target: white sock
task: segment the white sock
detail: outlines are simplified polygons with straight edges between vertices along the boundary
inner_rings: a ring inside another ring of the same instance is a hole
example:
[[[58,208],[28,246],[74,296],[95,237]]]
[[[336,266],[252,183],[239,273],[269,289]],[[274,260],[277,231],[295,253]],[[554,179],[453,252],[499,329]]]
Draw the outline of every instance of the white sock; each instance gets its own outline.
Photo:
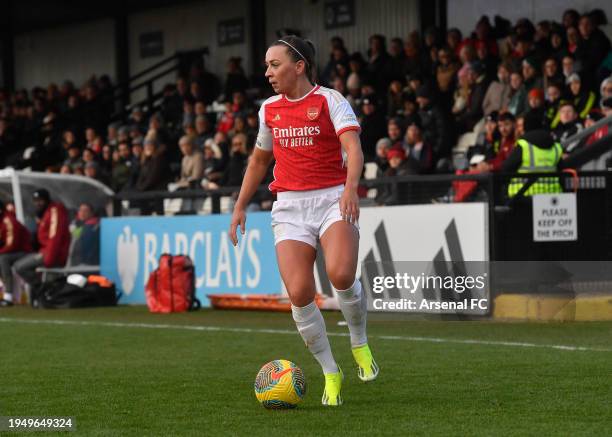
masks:
[[[311,352],[322,367],[324,373],[334,373],[338,372],[338,367],[333,357],[329,341],[327,336],[325,324],[322,314],[314,301],[303,307],[297,307],[292,304],[292,314],[299,332],[305,342],[307,347]]]
[[[8,302],[12,302],[13,301],[13,297],[12,294],[5,291],[4,293],[3,291],[3,299]]]
[[[345,290],[340,290],[336,289],[339,305],[348,326],[350,334],[351,345],[353,348],[367,344],[366,324],[367,318],[367,298],[363,292],[360,281],[356,279],[352,286]]]

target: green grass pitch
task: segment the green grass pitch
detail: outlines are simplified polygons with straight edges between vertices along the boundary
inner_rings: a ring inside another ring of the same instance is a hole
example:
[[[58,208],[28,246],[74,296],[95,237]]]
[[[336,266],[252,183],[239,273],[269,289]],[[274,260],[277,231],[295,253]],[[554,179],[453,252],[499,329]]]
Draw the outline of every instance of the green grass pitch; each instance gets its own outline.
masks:
[[[343,391],[345,404],[340,408],[321,407],[320,400],[324,384],[320,369],[299,338],[289,314],[203,310],[185,314],[153,315],[143,307],[123,307],[83,310],[36,310],[20,307],[0,309],[0,353],[2,368],[0,387],[0,416],[75,416],[78,435],[133,436],[230,435],[281,435],[290,437],[306,435],[445,435],[538,435],[610,435],[612,428],[612,323],[518,323],[399,320],[372,316],[369,325],[370,343],[381,370],[378,381],[365,384],[358,380],[346,336],[332,335],[330,339],[337,360],[346,373]],[[292,360],[304,370],[308,385],[306,398],[295,411],[267,411],[257,403],[253,390],[254,377],[263,364],[278,357]],[[340,313],[325,312],[329,333],[347,333],[347,328],[339,325]],[[579,350],[549,347],[554,346],[578,346]]]

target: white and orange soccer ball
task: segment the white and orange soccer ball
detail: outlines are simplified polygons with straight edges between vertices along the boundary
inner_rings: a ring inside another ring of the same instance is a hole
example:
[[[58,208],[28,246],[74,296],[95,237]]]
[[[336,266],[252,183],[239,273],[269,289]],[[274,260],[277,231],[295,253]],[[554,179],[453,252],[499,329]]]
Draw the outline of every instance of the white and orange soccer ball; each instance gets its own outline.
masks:
[[[284,409],[295,408],[306,394],[306,381],[303,373],[301,369],[291,361],[281,359],[272,361],[266,364],[261,368],[256,377],[254,386],[256,398],[265,408],[272,409]]]

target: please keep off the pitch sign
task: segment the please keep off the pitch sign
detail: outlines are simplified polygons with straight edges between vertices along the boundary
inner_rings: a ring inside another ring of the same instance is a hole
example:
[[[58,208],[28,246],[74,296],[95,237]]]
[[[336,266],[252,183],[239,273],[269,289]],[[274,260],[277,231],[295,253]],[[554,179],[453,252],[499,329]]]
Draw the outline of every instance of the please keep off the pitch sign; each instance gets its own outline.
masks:
[[[577,218],[576,197],[575,193],[560,193],[556,194],[539,194],[533,196],[533,241],[538,242],[571,241],[577,240]]]

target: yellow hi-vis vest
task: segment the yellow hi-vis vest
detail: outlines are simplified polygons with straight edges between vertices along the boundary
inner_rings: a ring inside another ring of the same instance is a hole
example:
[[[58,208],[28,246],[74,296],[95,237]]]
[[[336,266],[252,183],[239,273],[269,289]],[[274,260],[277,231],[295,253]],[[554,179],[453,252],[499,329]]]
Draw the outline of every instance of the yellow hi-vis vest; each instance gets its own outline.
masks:
[[[540,148],[522,139],[517,140],[517,147],[520,147],[522,151],[522,161],[521,166],[518,170],[518,173],[555,173],[562,154],[562,147],[558,142],[554,143],[553,147],[549,149]],[[540,177],[525,191],[524,196],[530,196],[534,194],[556,193],[563,192],[558,177]],[[517,194],[528,179],[518,178],[513,178],[508,187],[508,196],[511,197]]]

